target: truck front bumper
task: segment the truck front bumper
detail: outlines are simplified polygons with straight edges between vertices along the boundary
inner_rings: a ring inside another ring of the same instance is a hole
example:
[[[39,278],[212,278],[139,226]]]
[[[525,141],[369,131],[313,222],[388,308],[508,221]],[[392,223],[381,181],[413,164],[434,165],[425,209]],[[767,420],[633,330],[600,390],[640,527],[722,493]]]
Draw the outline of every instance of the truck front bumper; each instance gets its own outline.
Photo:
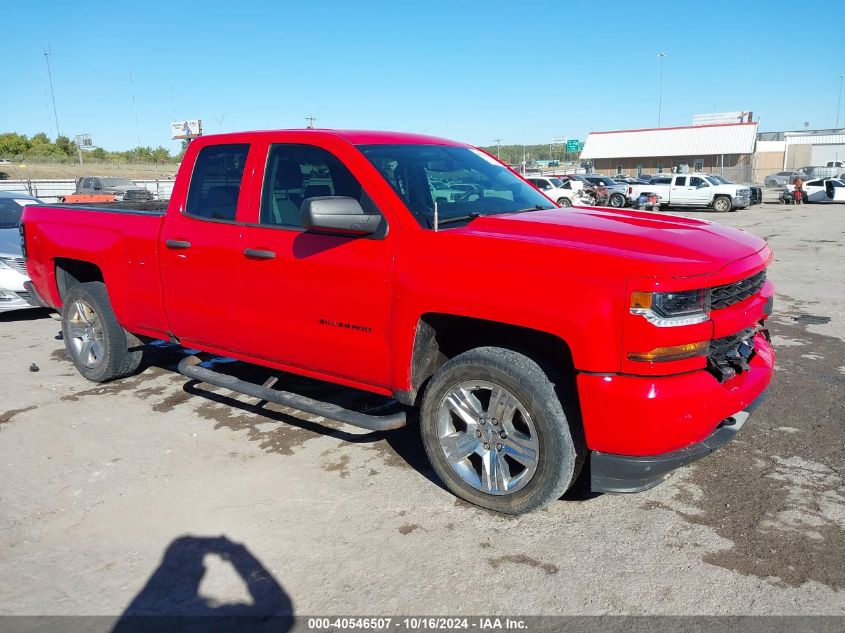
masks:
[[[576,377],[587,447],[592,451],[591,465],[595,489],[615,492],[644,490],[660,482],[664,473],[709,453],[732,437],[759,402],[771,380],[774,366],[774,351],[762,332],[754,337],[754,353],[748,362],[748,368],[722,384],[707,369],[667,376],[638,376],[618,374],[605,375],[581,373]]]
[[[766,395],[762,394],[743,410],[723,420],[710,436],[701,441],[682,449],[652,456],[631,456],[611,454],[594,451],[590,457],[591,490],[595,492],[616,493],[629,493],[640,492],[651,488],[662,482],[666,474],[677,468],[705,457],[733,439]]]
[[[732,206],[739,209],[746,208],[751,205],[751,201],[750,197],[742,196],[732,197]]]

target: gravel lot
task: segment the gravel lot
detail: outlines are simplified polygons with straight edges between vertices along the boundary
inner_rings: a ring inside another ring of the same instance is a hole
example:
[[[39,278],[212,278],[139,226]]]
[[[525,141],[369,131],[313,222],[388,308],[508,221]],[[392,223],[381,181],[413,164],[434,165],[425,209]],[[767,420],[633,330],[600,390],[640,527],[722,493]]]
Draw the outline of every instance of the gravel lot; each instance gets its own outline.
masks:
[[[733,443],[648,492],[629,496],[591,495],[578,488],[545,510],[523,517],[500,516],[462,503],[441,487],[426,464],[415,426],[382,435],[333,424],[184,379],[174,371],[181,350],[166,347],[152,348],[145,371],[136,377],[98,387],[77,374],[64,352],[59,323],[40,310],[0,316],[0,614],[92,614],[213,612],[221,603],[253,603],[258,610],[290,609],[297,614],[845,614],[845,447],[845,403],[845,206],[784,207],[767,204],[733,214],[686,213],[743,228],[768,239],[777,257],[769,273],[779,291],[771,326],[778,355],[777,373],[768,398]],[[299,378],[283,376],[278,386],[320,395],[327,388]],[[360,401],[363,394],[331,388],[333,398]]]

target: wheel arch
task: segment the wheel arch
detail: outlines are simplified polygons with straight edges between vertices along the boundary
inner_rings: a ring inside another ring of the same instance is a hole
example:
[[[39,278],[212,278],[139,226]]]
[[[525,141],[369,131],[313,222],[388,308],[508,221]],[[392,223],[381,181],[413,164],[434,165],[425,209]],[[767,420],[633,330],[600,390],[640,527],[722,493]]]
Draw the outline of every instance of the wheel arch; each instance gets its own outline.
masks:
[[[478,347],[490,346],[501,347],[520,352],[532,358],[548,373],[562,378],[560,387],[575,388],[575,367],[570,347],[565,340],[556,335],[528,327],[445,313],[430,312],[420,316],[413,341],[410,371],[410,391],[396,391],[393,396],[403,404],[415,405],[427,382],[436,371],[450,359],[462,353]]]
[[[63,302],[69,288],[77,284],[97,281],[105,283],[105,280],[101,268],[96,264],[92,262],[78,259],[68,258],[57,258],[54,260],[56,284],[59,297]]]

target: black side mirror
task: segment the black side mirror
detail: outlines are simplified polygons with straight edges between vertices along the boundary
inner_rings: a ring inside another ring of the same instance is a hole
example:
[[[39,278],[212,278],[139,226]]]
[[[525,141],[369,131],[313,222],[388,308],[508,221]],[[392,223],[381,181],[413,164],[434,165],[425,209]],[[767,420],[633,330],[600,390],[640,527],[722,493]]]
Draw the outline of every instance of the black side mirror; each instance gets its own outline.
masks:
[[[301,208],[301,218],[303,227],[310,231],[342,235],[359,236],[371,235],[377,231],[383,217],[379,214],[369,214],[365,212],[358,201],[354,198],[339,196],[310,197],[303,201]]]

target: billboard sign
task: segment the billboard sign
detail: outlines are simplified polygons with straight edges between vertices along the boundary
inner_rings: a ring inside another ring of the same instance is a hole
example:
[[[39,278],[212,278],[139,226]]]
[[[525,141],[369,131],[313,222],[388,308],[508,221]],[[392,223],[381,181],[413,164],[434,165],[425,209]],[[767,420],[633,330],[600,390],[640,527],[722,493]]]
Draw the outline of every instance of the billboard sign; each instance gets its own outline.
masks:
[[[694,115],[693,120],[693,126],[723,124],[740,123],[744,121],[745,117],[749,117],[750,121],[750,112],[737,111],[735,112],[711,113]]]
[[[176,140],[181,139],[191,139],[202,135],[202,120],[180,120],[171,123],[171,131],[172,139]]]

